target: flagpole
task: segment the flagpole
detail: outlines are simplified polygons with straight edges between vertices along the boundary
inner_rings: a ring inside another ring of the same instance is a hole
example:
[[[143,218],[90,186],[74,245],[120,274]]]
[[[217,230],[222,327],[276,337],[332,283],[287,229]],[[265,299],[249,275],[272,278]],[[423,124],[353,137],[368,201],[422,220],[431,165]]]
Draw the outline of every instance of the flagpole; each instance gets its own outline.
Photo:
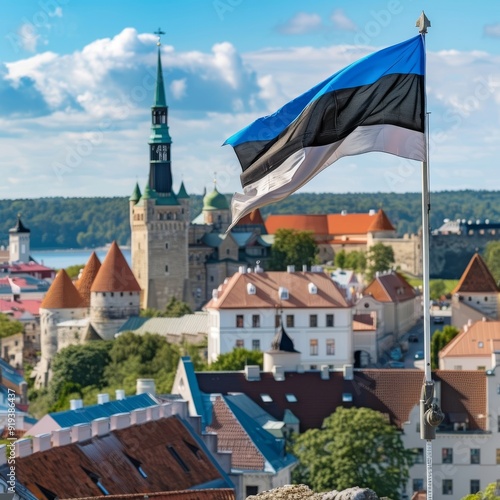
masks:
[[[425,70],[424,73],[424,89],[425,109],[424,124],[426,149],[425,154],[425,159],[422,163],[422,262],[423,288],[423,312],[424,334],[424,380],[421,393],[420,406],[420,437],[426,441],[426,482],[427,500],[432,500],[433,496],[432,485],[432,440],[435,439],[436,427],[443,421],[443,414],[434,399],[434,384],[432,380],[431,360],[430,311],[429,266],[430,229],[429,224],[430,201],[429,188],[429,115],[427,111],[427,105],[425,89]],[[416,24],[423,38],[425,49],[425,36],[427,28],[431,26],[430,22],[423,11]]]

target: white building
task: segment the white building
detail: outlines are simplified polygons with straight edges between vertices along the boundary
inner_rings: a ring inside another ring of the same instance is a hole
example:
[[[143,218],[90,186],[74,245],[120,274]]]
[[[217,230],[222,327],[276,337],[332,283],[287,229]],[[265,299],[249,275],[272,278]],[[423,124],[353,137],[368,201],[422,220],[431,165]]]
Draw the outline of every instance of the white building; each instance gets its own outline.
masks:
[[[302,367],[306,369],[319,369],[321,365],[340,366],[352,363],[353,357],[352,332],[352,308],[344,294],[325,272],[296,271],[290,265],[287,272],[264,272],[258,268],[250,272],[242,268],[214,291],[212,300],[206,305],[209,316],[208,361],[215,361],[220,354],[228,353],[236,347],[265,351],[269,349],[277,328],[283,323],[297,350],[301,353]]]

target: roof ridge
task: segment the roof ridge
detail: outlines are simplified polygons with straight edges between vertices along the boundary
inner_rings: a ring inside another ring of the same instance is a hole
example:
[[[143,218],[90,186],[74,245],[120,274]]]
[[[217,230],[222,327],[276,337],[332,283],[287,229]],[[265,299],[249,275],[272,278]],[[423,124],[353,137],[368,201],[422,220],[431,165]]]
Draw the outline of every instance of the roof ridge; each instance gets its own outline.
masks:
[[[76,308],[86,307],[85,300],[81,295],[73,283],[71,279],[65,270],[61,269],[57,274],[55,278],[40,305],[40,309],[53,309]]]

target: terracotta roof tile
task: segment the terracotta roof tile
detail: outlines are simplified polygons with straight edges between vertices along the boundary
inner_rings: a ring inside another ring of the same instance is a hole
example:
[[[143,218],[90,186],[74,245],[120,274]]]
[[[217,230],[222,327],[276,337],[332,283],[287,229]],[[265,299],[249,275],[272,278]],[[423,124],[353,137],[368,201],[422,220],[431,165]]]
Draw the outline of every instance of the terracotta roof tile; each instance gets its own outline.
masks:
[[[196,489],[196,500],[235,500],[235,493],[233,489]],[[146,497],[158,500],[193,500],[193,490],[185,490],[183,491],[155,492],[148,492]],[[133,494],[113,495],[93,497],[83,497],[77,500],[144,500],[144,493],[137,494]]]
[[[466,328],[447,344],[439,353],[439,358],[453,356],[461,357],[465,356],[478,357],[483,356],[489,359],[493,352],[500,349],[500,321],[493,321],[489,322],[483,321],[478,321],[471,326]]]
[[[396,231],[386,214],[381,208],[380,208],[368,229],[369,232],[382,231]]]
[[[53,309],[76,308],[85,307],[85,302],[84,300],[75,287],[73,283],[64,269],[61,269],[56,276],[42,302],[39,308],[48,309]]]
[[[91,288],[95,278],[101,266],[101,263],[95,252],[92,253],[88,261],[82,271],[80,278],[75,282],[75,286],[85,300],[86,306],[90,305]]]
[[[207,427],[207,431],[217,433],[218,439],[218,451],[232,452],[232,467],[250,470],[264,470],[264,458],[222,398],[219,395],[213,402],[211,424]]]
[[[61,498],[101,497],[103,493],[90,476],[95,473],[110,495],[114,495],[185,490],[214,481],[220,480],[227,487],[219,471],[181,421],[176,416],[149,422],[115,431],[101,437],[94,437],[90,440],[53,448],[24,457],[16,459],[16,479],[40,499],[47,498],[40,486]],[[146,474],[146,479],[138,470],[137,463]]]
[[[371,313],[369,314],[355,314],[353,317],[353,331],[376,331],[376,314]]]
[[[226,284],[220,285],[217,299],[213,299],[207,304],[207,308],[223,309],[240,308],[271,308],[280,307],[285,309],[290,308],[304,308],[308,307],[323,308],[330,308],[335,307],[339,308],[350,307],[343,293],[340,289],[326,273],[310,272],[275,272],[243,273],[238,272],[231,277]],[[289,300],[280,299],[279,292],[280,286],[288,289]],[[251,283],[257,289],[255,294],[248,294],[248,287]],[[317,287],[317,293],[310,293],[309,286],[310,282]]]
[[[259,209],[256,209],[251,212],[238,221],[237,225],[265,225],[261,213]]]
[[[397,272],[389,272],[375,277],[373,281],[367,286],[362,295],[370,295],[380,302],[401,302],[413,299],[416,297],[416,293],[412,286]]]
[[[119,247],[116,242],[113,242],[94,280],[91,288],[91,292],[124,292],[141,291],[140,287]]]
[[[302,215],[299,214],[295,215],[269,215],[266,220],[265,224],[268,234],[275,234],[278,229],[294,229],[300,231],[312,231],[316,236],[329,234],[328,230],[327,219],[325,215]]]
[[[354,380],[345,380],[341,372],[330,372],[329,380],[323,380],[318,372],[287,372],[284,381],[276,381],[272,373],[261,373],[260,381],[248,381],[242,372],[198,372],[196,376],[201,392],[225,394],[232,392],[244,393],[279,421],[283,420],[285,410],[289,410],[299,419],[301,432],[313,428],[320,428],[324,419],[336,410],[338,406],[368,407],[388,415],[392,423],[400,427],[409,419],[410,412],[419,403],[424,374],[419,370],[402,369],[354,370]],[[486,377],[484,372],[458,371],[436,371],[433,378],[441,381],[441,407],[445,413],[466,413],[469,419],[469,429],[474,430],[485,429],[485,419],[477,419],[477,415],[486,414]],[[353,402],[347,404],[342,401],[343,392],[352,394]],[[287,401],[285,394],[295,394],[297,403]],[[269,395],[272,401],[265,404],[260,397],[264,393]]]
[[[500,292],[496,282],[481,256],[477,252],[472,258],[452,294],[460,293],[473,292],[483,293],[488,292]]]

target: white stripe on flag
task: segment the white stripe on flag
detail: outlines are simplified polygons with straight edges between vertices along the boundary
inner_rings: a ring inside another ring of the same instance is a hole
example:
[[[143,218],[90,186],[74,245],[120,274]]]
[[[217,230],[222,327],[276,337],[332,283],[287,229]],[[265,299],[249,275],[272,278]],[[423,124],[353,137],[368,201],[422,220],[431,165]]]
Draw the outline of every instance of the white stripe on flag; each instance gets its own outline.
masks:
[[[256,209],[268,204],[279,201],[296,191],[316,175],[341,157],[355,155],[373,151],[389,153],[417,161],[425,161],[425,139],[423,133],[391,125],[381,125],[361,126],[357,128],[343,140],[322,146],[309,147],[296,152],[288,158],[277,168],[260,180],[246,186],[243,194],[235,193],[231,202],[232,216],[232,222],[228,231],[243,217]]]

